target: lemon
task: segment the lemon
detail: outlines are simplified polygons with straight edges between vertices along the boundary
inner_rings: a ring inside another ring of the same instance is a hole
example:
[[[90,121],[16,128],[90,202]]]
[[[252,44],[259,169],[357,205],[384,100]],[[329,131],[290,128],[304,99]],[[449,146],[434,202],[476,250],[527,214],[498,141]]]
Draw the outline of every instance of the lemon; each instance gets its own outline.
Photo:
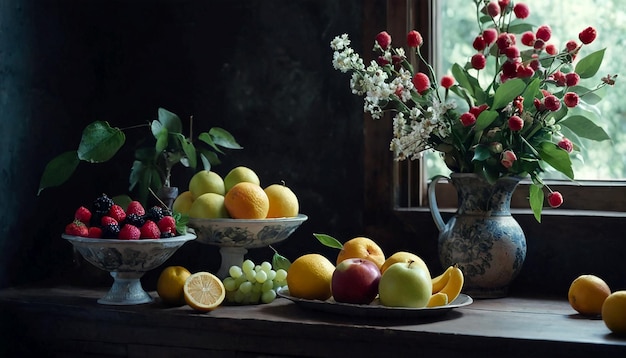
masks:
[[[224,203],[224,196],[214,193],[205,193],[194,200],[188,212],[189,217],[194,218],[208,219],[217,218],[228,218],[229,216],[228,212]]]
[[[167,266],[161,273],[157,282],[157,292],[162,301],[167,304],[177,306],[185,304],[183,288],[187,278],[192,274],[184,267],[182,266]]]
[[[268,218],[293,217],[297,216],[299,211],[299,205],[298,198],[292,190],[283,184],[272,184],[264,189],[264,190],[268,197],[269,201],[269,209],[267,215]]]
[[[602,315],[602,319],[607,327],[615,334],[626,335],[626,290],[620,290],[614,292],[606,298],[603,304],[601,313]]]
[[[232,169],[224,178],[224,183],[226,192],[228,192],[232,187],[241,182],[249,182],[260,186],[260,180],[257,174],[251,169],[247,167],[243,166],[239,166]]]
[[[224,198],[224,204],[230,216],[236,219],[262,219],[266,218],[269,208],[269,198],[263,189],[257,184],[249,182],[240,182],[231,188],[226,194]]]
[[[201,271],[193,274],[188,277],[183,287],[185,302],[191,307],[196,310],[204,312],[212,311],[220,305],[224,301],[226,291],[222,282],[218,277],[208,272]]]
[[[196,173],[191,179],[189,183],[189,190],[191,193],[194,200],[198,198],[201,195],[207,193],[214,193],[224,195],[225,191],[224,181],[222,177],[218,174],[212,171],[203,170]]]
[[[594,275],[586,274],[578,276],[571,284],[568,293],[568,300],[571,306],[578,312],[583,315],[600,315],[602,311],[602,306],[606,298],[611,294],[611,290],[604,280]]]
[[[298,257],[289,267],[287,274],[287,284],[290,294],[295,297],[313,300],[325,300],[331,297],[331,285],[332,277],[335,267],[326,257],[320,254],[312,253]]]
[[[179,213],[184,214],[188,214],[189,211],[194,200],[193,196],[191,191],[185,191],[176,197],[172,205],[172,210]]]

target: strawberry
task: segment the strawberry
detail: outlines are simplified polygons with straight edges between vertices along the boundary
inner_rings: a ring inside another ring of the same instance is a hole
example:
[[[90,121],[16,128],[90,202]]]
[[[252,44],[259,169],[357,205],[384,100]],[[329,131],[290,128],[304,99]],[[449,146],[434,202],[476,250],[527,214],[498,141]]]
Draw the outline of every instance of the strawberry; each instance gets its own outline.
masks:
[[[101,219],[101,224],[102,226],[115,225],[119,225],[119,222],[115,219],[113,217],[106,215],[108,216],[103,216]]]
[[[142,239],[159,239],[161,235],[161,234],[160,230],[158,226],[155,222],[151,220],[147,220],[141,228],[140,230]]]
[[[123,240],[137,240],[141,237],[141,233],[140,229],[133,225],[129,224],[125,224],[121,229],[118,235],[118,239]]]
[[[75,219],[78,220],[86,225],[90,222],[92,215],[91,211],[85,207],[81,206],[76,210],[75,215]]]
[[[122,222],[126,218],[126,214],[124,210],[120,205],[116,204],[112,205],[107,215],[115,219],[118,223]]]
[[[93,227],[89,227],[87,237],[92,238],[102,238],[103,235],[102,230],[102,229],[98,227],[92,226]]]
[[[126,215],[135,214],[139,216],[144,216],[145,214],[145,210],[142,204],[138,201],[131,201],[128,206],[126,210]]]
[[[177,234],[176,233],[176,223],[175,219],[171,216],[164,216],[163,218],[158,221],[157,225],[162,233],[167,232],[172,234],[173,235]]]
[[[88,235],[88,229],[86,225],[79,220],[75,220],[67,225],[66,225],[65,229],[65,233],[69,235],[87,237]]]

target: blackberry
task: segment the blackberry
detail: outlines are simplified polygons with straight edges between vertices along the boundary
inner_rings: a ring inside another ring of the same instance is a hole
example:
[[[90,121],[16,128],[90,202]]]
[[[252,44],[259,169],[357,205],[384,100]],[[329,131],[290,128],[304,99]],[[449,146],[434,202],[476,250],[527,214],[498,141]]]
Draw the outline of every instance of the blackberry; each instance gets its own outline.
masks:
[[[106,239],[118,239],[119,234],[120,230],[120,226],[115,224],[108,224],[110,225],[106,225],[102,226],[102,237]]]
[[[170,238],[174,236],[171,232],[161,232],[160,238]]]
[[[113,200],[110,198],[104,193],[96,199],[93,204],[93,211],[100,216],[108,214],[109,211],[114,204]]]
[[[147,210],[146,215],[146,220],[151,220],[155,222],[156,223],[165,216],[171,215],[171,212],[167,209],[163,208],[159,206],[154,206]]]
[[[137,227],[141,227],[145,223],[145,219],[144,216],[143,216],[136,214],[131,213],[126,216],[125,223],[133,225]]]

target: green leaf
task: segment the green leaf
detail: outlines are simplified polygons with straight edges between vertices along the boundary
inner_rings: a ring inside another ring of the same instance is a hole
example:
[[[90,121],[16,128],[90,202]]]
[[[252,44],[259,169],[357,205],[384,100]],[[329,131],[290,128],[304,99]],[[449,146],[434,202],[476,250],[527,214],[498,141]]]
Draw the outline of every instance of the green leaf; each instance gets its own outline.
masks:
[[[244,149],[237,142],[232,134],[226,130],[218,127],[214,127],[209,130],[209,134],[212,138],[215,144],[225,148],[234,149]]]
[[[93,163],[105,162],[112,158],[125,143],[125,134],[118,128],[113,128],[105,121],[97,121],[88,125],[83,131],[81,141],[77,153],[79,159]]]
[[[603,60],[604,54],[606,49],[601,49],[590,54],[579,60],[575,68],[575,72],[579,74],[580,78],[590,78],[594,76],[598,71]]]
[[[579,136],[593,140],[599,141],[610,140],[610,136],[607,134],[603,128],[597,125],[586,117],[579,115],[575,115],[567,118],[559,122],[559,124],[566,127]]]
[[[189,216],[187,214],[183,214],[178,212],[173,212],[173,218],[175,219],[176,225],[176,230],[179,235],[183,235],[187,234],[187,225],[189,220]]]
[[[278,253],[278,251],[274,249],[270,244],[269,246],[274,252],[274,254],[272,258],[272,266],[274,270],[283,269],[288,272],[291,262],[286,258]]]
[[[477,132],[481,132],[482,131],[490,125],[498,118],[498,113],[497,111],[489,110],[484,110],[478,117],[476,121],[475,128],[474,130]]]
[[[542,189],[542,186],[534,183],[529,187],[529,192],[530,196],[529,197],[530,205],[533,212],[535,218],[537,222],[541,222],[541,215],[543,206],[544,198],[544,193]]]
[[[536,149],[543,160],[557,170],[565,175],[569,178],[573,180],[574,178],[574,174],[570,157],[568,152],[559,147],[555,144],[550,142],[542,142],[540,146]]]
[[[39,195],[45,188],[58,186],[66,182],[76,169],[80,161],[76,151],[68,151],[54,158],[46,165],[39,184],[39,189],[37,195]]]
[[[197,156],[195,146],[186,138],[182,135],[178,134],[175,137],[182,148],[188,161],[188,165],[192,168],[196,168],[197,164]]]
[[[522,94],[526,86],[523,80],[518,78],[514,79],[510,79],[499,86],[495,93],[494,100],[491,108],[495,110],[495,109],[499,109],[504,107],[510,103],[518,96]]]
[[[216,153],[211,151],[204,148],[198,148],[199,153],[200,151],[200,156],[205,170],[210,170],[211,166],[214,165],[218,165],[222,163]]]
[[[220,153],[224,152],[219,148],[217,146],[213,141],[213,137],[206,132],[202,132],[198,137],[199,140],[205,143],[215,150],[216,151]]]
[[[166,128],[169,132],[176,133],[182,133],[182,123],[179,117],[175,114],[163,108],[158,108],[158,120],[162,126]]]
[[[524,98],[524,102],[523,104],[524,108],[529,108],[534,107],[534,99],[540,92],[541,79],[535,78],[527,86],[522,95]]]
[[[316,237],[319,242],[328,247],[340,249],[344,248],[343,247],[342,243],[330,236],[325,234],[318,234],[314,233],[313,235]]]
[[[168,146],[168,132],[167,128],[163,127],[162,127],[160,132],[154,136],[157,140],[156,139],[155,150],[155,154],[158,155],[164,151]]]
[[[491,157],[491,153],[489,149],[486,145],[477,145],[475,148],[474,153],[474,157],[473,155],[472,161],[483,161]]]

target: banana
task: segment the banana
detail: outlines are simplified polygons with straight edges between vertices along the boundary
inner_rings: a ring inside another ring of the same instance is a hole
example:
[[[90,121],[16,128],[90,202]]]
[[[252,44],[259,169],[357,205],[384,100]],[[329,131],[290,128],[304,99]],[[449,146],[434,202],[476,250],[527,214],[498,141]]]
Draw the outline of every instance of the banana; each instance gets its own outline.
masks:
[[[442,292],[439,292],[432,295],[427,304],[426,307],[431,307],[444,306],[448,304],[448,298],[447,294]]]
[[[432,279],[432,292],[433,294],[437,293],[443,289],[446,285],[449,279],[450,275],[450,273],[453,269],[454,265],[451,265],[440,275]]]
[[[448,280],[444,288],[439,291],[447,294],[449,301],[449,303],[453,301],[457,298],[461,291],[463,287],[464,281],[464,277],[463,273],[459,267],[455,264],[449,274]]]

